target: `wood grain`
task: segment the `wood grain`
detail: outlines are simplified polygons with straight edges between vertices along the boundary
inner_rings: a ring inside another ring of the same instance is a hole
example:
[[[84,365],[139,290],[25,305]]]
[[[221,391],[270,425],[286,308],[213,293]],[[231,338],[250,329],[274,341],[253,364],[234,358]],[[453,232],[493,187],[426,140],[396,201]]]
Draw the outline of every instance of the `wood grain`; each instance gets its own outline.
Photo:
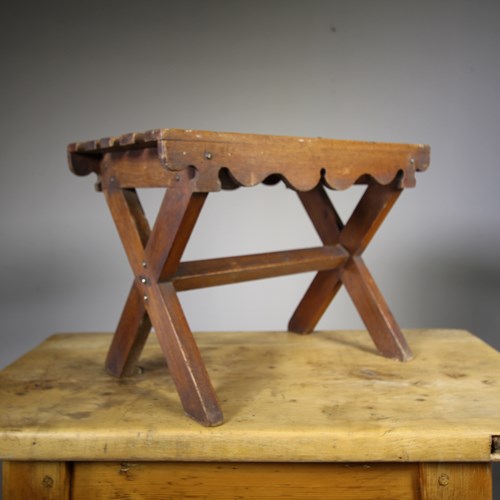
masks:
[[[19,461],[13,462],[7,461],[3,463],[3,500],[70,500],[70,496],[71,464],[63,462],[39,462]]]
[[[269,461],[371,462],[378,461],[403,462],[480,461],[498,460],[498,455],[492,454],[492,436],[500,436],[500,354],[469,333],[457,330],[411,330],[405,332],[414,349],[415,358],[410,363],[399,363],[377,355],[367,331],[316,332],[313,336],[301,336],[284,332],[220,332],[195,334],[195,339],[224,410],[226,422],[222,427],[204,428],[184,416],[174,385],[155,337],[150,335],[141,359],[141,372],[120,381],[111,377],[102,369],[111,334],[70,334],[53,336],[33,351],[0,373],[0,458],[6,460]]]
[[[425,463],[420,465],[420,485],[422,493],[422,500],[491,500],[492,496],[492,486],[491,463]]]
[[[177,290],[186,290],[274,277],[317,270],[334,269],[341,267],[349,256],[341,246],[324,247],[276,252],[205,260],[180,263],[178,268],[173,278],[173,282]]]
[[[157,500],[168,498],[217,499],[311,499],[373,500],[377,499],[408,500],[420,498],[418,464],[329,464],[253,463],[142,463],[136,462],[114,463],[79,463],[74,466],[74,490],[80,500],[90,500],[110,498]]]

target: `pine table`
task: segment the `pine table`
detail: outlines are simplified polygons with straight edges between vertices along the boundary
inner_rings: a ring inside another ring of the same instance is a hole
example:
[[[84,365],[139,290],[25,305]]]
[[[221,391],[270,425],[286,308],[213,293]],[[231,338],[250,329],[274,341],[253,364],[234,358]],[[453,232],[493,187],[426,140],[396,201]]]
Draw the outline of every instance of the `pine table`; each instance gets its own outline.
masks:
[[[414,359],[406,364],[379,355],[366,331],[331,331],[302,336],[287,332],[256,332],[194,333],[195,340],[226,413],[225,425],[207,428],[185,417],[159,345],[153,336],[146,341],[139,366],[131,376],[117,380],[105,373],[104,362],[112,334],[97,333],[55,334],[0,373],[0,458],[3,462],[3,487],[5,500],[45,499],[64,500],[189,498],[428,499],[491,499],[491,461],[500,460],[500,354],[468,332],[457,330],[410,330],[404,332],[413,349]]]

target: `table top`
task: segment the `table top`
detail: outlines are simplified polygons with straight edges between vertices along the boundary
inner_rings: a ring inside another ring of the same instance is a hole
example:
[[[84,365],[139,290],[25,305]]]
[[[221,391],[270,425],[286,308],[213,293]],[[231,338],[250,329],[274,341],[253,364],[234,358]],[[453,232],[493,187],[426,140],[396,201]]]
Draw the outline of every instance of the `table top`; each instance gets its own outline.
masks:
[[[137,375],[119,381],[104,372],[104,358],[111,339],[111,334],[56,334],[0,372],[0,458],[10,460],[126,460],[239,461],[477,461],[500,460],[500,454],[492,444],[492,436],[500,436],[500,354],[468,332],[457,330],[411,330],[404,332],[416,356],[413,361],[402,363],[379,356],[365,331],[316,332],[308,336],[277,332],[253,332],[196,333],[196,339],[224,411],[226,423],[218,427],[206,429],[185,416],[154,335],[148,339]]]
[[[396,180],[401,187],[413,187],[415,183],[415,172],[426,170],[429,164],[430,147],[422,144],[405,144],[339,140],[319,138],[295,137],[172,129],[156,129],[141,133],[130,133],[88,141],[71,143],[68,147],[69,168],[77,175],[85,175],[94,172],[100,175],[113,162],[122,169],[121,176],[128,187],[145,187],[170,186],[170,181],[167,173],[190,169],[196,174],[199,189],[207,192],[244,186],[252,186],[262,182],[273,183],[283,180],[287,186],[300,191],[310,190],[321,182],[331,189],[345,189],[356,183],[366,184],[371,181],[386,185]]]

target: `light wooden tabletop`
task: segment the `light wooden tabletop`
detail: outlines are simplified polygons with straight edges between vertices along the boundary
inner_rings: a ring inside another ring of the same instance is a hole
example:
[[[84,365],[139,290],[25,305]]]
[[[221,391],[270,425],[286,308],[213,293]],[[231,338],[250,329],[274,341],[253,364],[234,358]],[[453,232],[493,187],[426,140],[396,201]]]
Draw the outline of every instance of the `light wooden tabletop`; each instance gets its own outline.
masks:
[[[416,358],[403,364],[377,355],[367,332],[360,331],[319,332],[306,336],[277,332],[241,333],[199,333],[195,336],[218,395],[227,422],[223,426],[206,429],[184,415],[155,338],[151,335],[141,359],[142,372],[126,380],[116,380],[103,371],[104,358],[111,339],[111,334],[62,334],[53,336],[0,373],[0,458],[7,460],[135,460],[228,461],[481,461],[500,460],[500,453],[492,444],[492,436],[500,436],[500,354],[468,332],[456,330],[411,330],[405,332]]]

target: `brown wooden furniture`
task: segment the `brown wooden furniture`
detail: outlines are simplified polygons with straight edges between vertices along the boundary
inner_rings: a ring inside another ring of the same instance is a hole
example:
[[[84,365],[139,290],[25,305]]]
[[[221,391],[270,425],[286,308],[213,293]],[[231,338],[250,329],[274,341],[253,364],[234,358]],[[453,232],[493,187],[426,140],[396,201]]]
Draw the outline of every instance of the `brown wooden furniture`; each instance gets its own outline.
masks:
[[[361,255],[404,188],[415,186],[415,171],[427,169],[430,149],[423,145],[409,145],[205,132],[186,130],[162,129],[139,134],[130,134],[70,145],[68,149],[70,167],[76,175],[98,174],[98,187],[104,192],[134,275],[134,280],[106,360],[107,372],[119,377],[133,373],[149,331],[153,325],[186,413],[202,424],[212,426],[222,423],[223,417],[219,403],[177,297],[179,291],[314,270],[318,272],[290,321],[288,330],[300,333],[310,333],[341,286],[346,287],[380,354],[405,361],[411,357],[411,352],[395,320],[364,263]],[[275,183],[281,180],[297,193],[323,243],[322,247],[192,262],[181,262],[182,255],[208,193],[261,183]],[[367,184],[367,189],[349,221],[344,225],[323,188],[345,189],[355,183]],[[150,229],[135,189],[152,187],[167,188],[154,227]]]
[[[53,336],[0,373],[0,457],[3,461],[4,500],[94,500],[116,498],[151,500],[161,498],[231,498],[372,499],[491,500],[491,461],[500,460],[500,354],[469,333],[455,330],[421,330],[405,332],[416,356],[411,363],[397,363],[378,355],[365,332],[320,332],[304,337],[280,332],[194,334],[212,380],[225,409],[226,424],[207,429],[184,417],[173,382],[166,372],[161,351],[153,338],[146,343],[141,360],[142,371],[117,383],[102,369],[111,334],[66,334]]]

